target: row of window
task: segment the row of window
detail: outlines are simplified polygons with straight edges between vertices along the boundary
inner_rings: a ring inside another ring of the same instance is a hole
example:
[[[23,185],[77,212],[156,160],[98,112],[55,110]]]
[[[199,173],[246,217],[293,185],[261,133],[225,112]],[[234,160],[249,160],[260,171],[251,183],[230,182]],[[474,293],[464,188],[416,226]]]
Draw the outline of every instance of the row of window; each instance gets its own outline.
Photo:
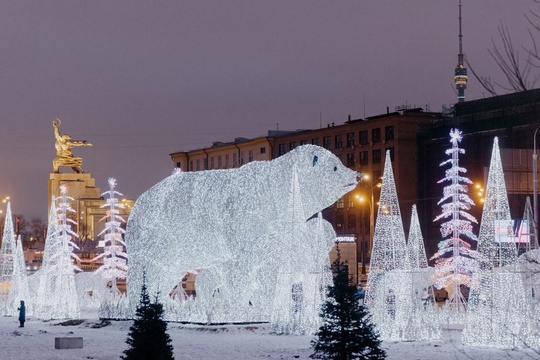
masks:
[[[238,152],[233,152],[232,154],[228,154],[213,156],[211,156],[209,160],[206,158],[202,159],[190,160],[189,165],[188,171],[195,171],[216,169],[220,169],[235,168],[243,165],[246,161],[246,153],[247,152],[243,151]],[[253,161],[257,155],[262,155],[266,154],[266,147],[262,147],[259,149],[259,153],[255,154],[253,150],[249,150],[247,153],[247,162]],[[181,168],[181,162],[176,163],[177,168]]]
[[[358,132],[358,138],[356,138],[356,132],[351,132],[347,133],[345,139],[343,134],[334,135],[334,149],[341,149],[345,147],[352,148],[357,144],[364,145],[369,144],[369,130],[362,130]],[[332,136],[323,136],[321,145],[320,138],[314,138],[311,140],[311,144],[321,146],[329,150],[332,148]],[[381,128],[375,128],[371,130],[371,142],[373,144],[382,142],[381,132]],[[385,126],[385,141],[394,140],[394,126]],[[288,144],[288,150],[291,151],[299,145],[304,145],[308,143],[307,140],[302,140],[298,142],[294,141]],[[287,144],[278,144],[278,155],[281,156],[287,152]]]
[[[369,151],[367,150],[365,151],[361,151],[357,154],[358,153],[347,153],[345,160],[342,154],[337,155],[345,166],[352,168],[358,165],[364,166],[369,164]],[[394,147],[387,147],[384,152],[380,149],[375,149],[371,151],[371,164],[382,164],[382,158],[386,151],[390,151],[390,157],[391,161],[394,161]]]
[[[369,222],[369,218],[366,216],[361,217],[360,220],[359,228],[357,228],[357,217],[353,214],[348,214],[347,217],[347,222],[345,225],[345,217],[342,215],[336,215],[336,231],[339,235],[339,233],[358,233],[368,235],[370,228]]]

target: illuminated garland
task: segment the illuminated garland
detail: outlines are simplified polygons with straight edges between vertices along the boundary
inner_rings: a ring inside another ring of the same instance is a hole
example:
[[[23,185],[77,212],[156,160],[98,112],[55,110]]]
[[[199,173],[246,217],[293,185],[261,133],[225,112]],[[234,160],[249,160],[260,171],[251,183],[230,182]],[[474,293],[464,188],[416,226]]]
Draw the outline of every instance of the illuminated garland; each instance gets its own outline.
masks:
[[[468,188],[466,184],[472,184],[471,180],[460,174],[467,172],[465,168],[459,166],[459,154],[466,152],[458,146],[462,139],[461,131],[453,128],[450,132],[450,141],[453,147],[444,152],[451,157],[439,165],[443,166],[450,163],[450,168],[445,171],[445,177],[437,183],[450,182],[450,184],[444,187],[442,199],[438,202],[443,212],[433,220],[450,219],[441,224],[440,231],[444,239],[438,245],[439,249],[432,257],[435,261],[434,285],[438,288],[446,288],[449,294],[449,299],[446,305],[446,309],[453,313],[463,313],[466,309],[466,301],[461,290],[462,285],[470,287],[472,278],[478,270],[478,261],[481,256],[475,251],[471,249],[471,245],[460,237],[464,236],[476,242],[477,238],[473,233],[471,222],[477,222],[475,218],[466,212],[474,203],[467,194]]]

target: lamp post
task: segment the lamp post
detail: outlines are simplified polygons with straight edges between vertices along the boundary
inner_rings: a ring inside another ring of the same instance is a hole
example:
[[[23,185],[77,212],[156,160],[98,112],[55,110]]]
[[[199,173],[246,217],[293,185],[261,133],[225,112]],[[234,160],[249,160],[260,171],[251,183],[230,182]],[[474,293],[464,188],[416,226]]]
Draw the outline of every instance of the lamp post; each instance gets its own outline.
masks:
[[[366,202],[369,204],[370,218],[369,222],[370,234],[370,242],[372,241],[373,225],[374,221],[373,220],[373,194],[371,194],[372,196],[371,201],[367,200],[363,197],[359,195],[356,195],[356,199],[360,202]],[[364,275],[366,274],[365,258],[364,254],[366,249],[365,248],[363,240],[363,236],[362,239],[361,256],[362,266],[361,274]]]
[[[364,197],[356,194],[356,199],[360,202],[368,202],[370,214],[369,219],[369,240],[367,250],[370,251],[372,247],[373,243],[374,226],[375,222],[374,216],[375,212],[374,189],[376,187],[380,188],[382,184],[381,185],[382,175],[374,181],[372,180],[368,184],[364,184],[366,188],[369,192],[370,200],[368,200]],[[366,247],[362,246],[362,274],[366,274],[365,262],[364,259],[365,248]],[[362,175],[362,180],[370,180],[370,176],[366,174]]]
[[[537,189],[538,185],[537,174],[537,163],[536,140],[536,136],[539,128],[538,126],[535,130],[534,134],[533,143],[533,154],[532,156],[533,160],[532,164],[533,174],[533,199],[534,215],[535,237],[536,235],[538,220],[538,212]]]

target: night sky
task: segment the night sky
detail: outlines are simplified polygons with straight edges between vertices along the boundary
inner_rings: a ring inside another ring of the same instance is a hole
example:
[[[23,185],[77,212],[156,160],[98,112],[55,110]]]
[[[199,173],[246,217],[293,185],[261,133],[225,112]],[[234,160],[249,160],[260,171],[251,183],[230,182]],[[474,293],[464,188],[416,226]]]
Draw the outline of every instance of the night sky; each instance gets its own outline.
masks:
[[[171,173],[174,168],[169,153],[209,146],[214,141],[230,141],[237,137],[264,136],[269,129],[313,129],[331,122],[343,123],[349,114],[354,118],[377,115],[405,104],[438,111],[456,101],[453,76],[458,50],[458,0],[299,1],[295,0],[227,1],[17,1],[0,1],[0,164],[0,197],[11,196],[13,213],[47,219],[47,183],[55,155],[52,119],[59,117],[63,122],[59,131],[90,142],[95,146],[74,148],[74,155],[84,158],[83,166],[95,179],[102,192],[107,191],[107,179],[114,176],[118,182],[117,190],[133,200],[145,190]],[[540,8],[530,0],[463,0],[464,54],[477,71],[503,81],[488,53],[492,37],[497,38],[497,25],[502,21],[510,30],[517,47],[529,42],[524,15],[529,9]],[[470,79],[466,97],[469,101],[487,96],[475,79]]]

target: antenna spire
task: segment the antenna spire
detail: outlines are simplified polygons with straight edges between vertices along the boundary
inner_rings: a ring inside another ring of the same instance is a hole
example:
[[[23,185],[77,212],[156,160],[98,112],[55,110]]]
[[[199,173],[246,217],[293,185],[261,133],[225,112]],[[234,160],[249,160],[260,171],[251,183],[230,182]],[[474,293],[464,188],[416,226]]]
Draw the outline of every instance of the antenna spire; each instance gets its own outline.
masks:
[[[458,65],[455,69],[455,74],[454,79],[457,91],[458,91],[458,102],[464,102],[465,98],[465,91],[467,84],[468,77],[467,74],[467,70],[464,64],[464,57],[462,43],[462,37],[463,39],[462,30],[462,7],[461,0],[459,0],[459,37],[458,35],[459,43]]]

